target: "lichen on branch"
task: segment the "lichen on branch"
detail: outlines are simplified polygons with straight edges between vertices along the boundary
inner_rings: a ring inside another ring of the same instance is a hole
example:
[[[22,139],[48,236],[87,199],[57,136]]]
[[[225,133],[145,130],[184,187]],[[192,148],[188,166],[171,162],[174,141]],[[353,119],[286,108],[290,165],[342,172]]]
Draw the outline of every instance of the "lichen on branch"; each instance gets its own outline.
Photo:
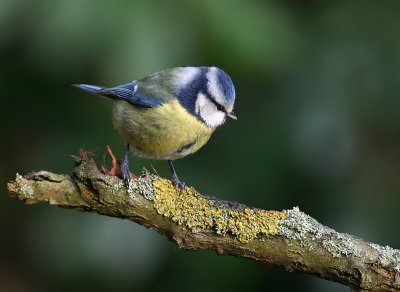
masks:
[[[269,211],[249,207],[235,202],[225,201],[203,195],[189,187],[182,189],[173,185],[170,181],[146,172],[138,178],[127,189],[121,179],[108,174],[117,172],[99,171],[93,159],[86,154],[76,158],[76,165],[71,175],[56,174],[46,171],[35,172],[24,176],[17,174],[15,181],[9,182],[7,187],[10,195],[19,199],[28,204],[47,203],[61,207],[91,212],[131,220],[157,231],[176,243],[181,248],[194,250],[199,249],[211,249],[218,253],[254,259],[268,264],[280,266],[289,271],[296,271],[308,273],[347,285],[355,290],[378,291],[398,291],[400,287],[400,251],[392,248],[370,243],[353,236],[337,232],[321,224],[297,208],[281,211]]]
[[[201,195],[192,188],[186,188],[179,191],[169,180],[159,179],[153,181],[155,191],[154,206],[158,213],[187,228],[192,232],[207,231],[215,231],[216,234],[223,235],[230,234],[240,242],[245,243],[256,239],[260,236],[275,235],[279,233],[279,221],[287,217],[286,212],[272,211],[267,211],[243,206],[242,208],[235,208],[227,204],[223,204],[222,201],[212,199]]]

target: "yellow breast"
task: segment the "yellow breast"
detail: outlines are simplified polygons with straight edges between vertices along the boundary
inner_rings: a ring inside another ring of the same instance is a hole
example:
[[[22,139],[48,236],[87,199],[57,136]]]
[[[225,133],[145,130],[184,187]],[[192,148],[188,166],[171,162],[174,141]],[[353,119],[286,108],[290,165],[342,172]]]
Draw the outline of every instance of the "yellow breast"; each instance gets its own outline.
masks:
[[[195,152],[205,144],[212,134],[213,130],[200,121],[183,108],[177,100],[175,100],[155,108],[140,108],[132,105],[124,101],[116,101],[113,113],[113,121],[116,128],[125,141],[131,145],[132,149],[137,156],[149,159],[158,160],[174,160]]]

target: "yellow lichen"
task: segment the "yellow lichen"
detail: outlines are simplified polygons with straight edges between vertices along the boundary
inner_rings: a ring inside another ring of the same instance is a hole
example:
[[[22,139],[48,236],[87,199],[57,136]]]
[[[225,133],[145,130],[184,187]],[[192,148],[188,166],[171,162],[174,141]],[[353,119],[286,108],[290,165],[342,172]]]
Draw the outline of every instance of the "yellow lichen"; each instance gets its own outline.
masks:
[[[279,231],[279,221],[285,219],[288,215],[284,212],[260,210],[261,209],[244,208],[243,210],[230,207],[221,206],[211,199],[200,195],[192,188],[178,189],[170,181],[163,179],[158,179],[153,181],[155,193],[154,206],[158,213],[185,227],[193,232],[197,232],[205,230],[213,230],[218,234],[223,235],[230,233],[241,242],[246,243],[257,238],[258,235],[276,235]]]

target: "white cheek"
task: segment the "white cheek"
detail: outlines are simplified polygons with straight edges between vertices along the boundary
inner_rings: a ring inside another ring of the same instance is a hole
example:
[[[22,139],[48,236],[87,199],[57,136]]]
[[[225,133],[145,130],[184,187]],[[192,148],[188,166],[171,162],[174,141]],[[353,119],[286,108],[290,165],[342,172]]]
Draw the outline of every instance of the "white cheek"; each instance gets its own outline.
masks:
[[[196,102],[196,109],[195,107],[196,112],[205,122],[210,128],[215,128],[223,124],[225,120],[225,113],[221,112],[222,111],[217,110],[216,106],[202,93],[199,93]]]
[[[207,125],[212,128],[215,128],[221,125],[225,122],[225,113],[222,112],[217,110],[214,110],[213,113],[209,114],[206,118],[205,116],[204,119]]]

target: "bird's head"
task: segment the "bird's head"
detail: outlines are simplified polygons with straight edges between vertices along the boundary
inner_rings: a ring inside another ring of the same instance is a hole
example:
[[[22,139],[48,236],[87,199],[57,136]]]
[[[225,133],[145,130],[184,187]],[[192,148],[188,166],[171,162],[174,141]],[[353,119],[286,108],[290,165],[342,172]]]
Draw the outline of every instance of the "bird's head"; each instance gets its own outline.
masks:
[[[235,120],[237,119],[233,111],[235,99],[235,89],[231,79],[224,71],[216,67],[183,67],[178,69],[176,79],[178,86],[178,98],[183,105],[185,107],[202,121],[210,128],[216,128],[224,123],[227,117]]]

